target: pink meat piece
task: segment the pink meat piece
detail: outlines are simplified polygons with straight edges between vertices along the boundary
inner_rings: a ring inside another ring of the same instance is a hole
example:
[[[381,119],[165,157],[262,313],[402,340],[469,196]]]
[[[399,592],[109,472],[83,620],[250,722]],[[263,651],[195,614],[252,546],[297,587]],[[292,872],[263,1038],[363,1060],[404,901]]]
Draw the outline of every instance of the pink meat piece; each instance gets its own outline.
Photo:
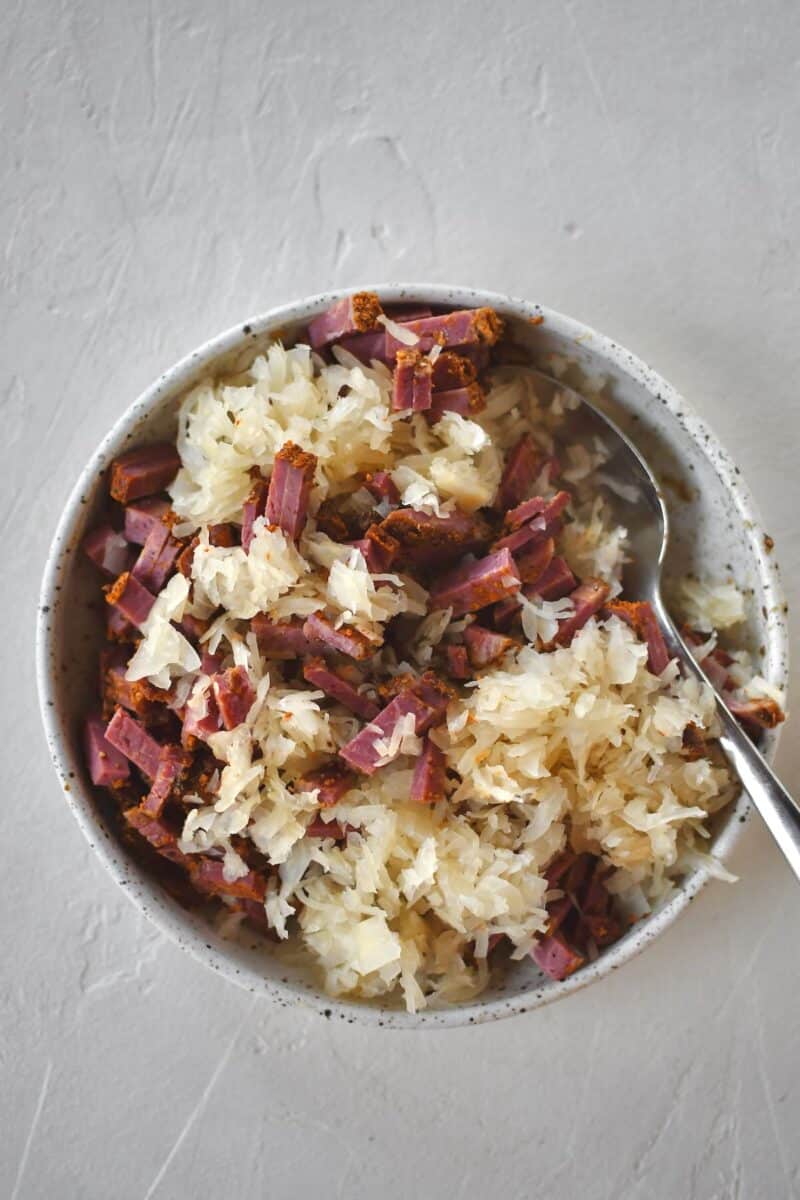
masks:
[[[179,745],[168,744],[161,747],[160,761],[149,792],[139,805],[142,811],[153,817],[159,817],[174,788],[189,767],[190,759]]]
[[[138,557],[131,570],[131,575],[140,583],[154,593],[158,593],[164,585],[172,570],[176,559],[182,548],[181,544],[172,537],[168,525],[156,522],[149,533]]]
[[[278,526],[291,539],[296,541],[304,529],[317,461],[316,456],[303,450],[292,442],[286,442],[276,455],[270,480],[266,506],[266,519],[268,524]]]
[[[463,564],[439,579],[430,596],[429,605],[430,610],[452,608],[454,616],[461,616],[487,606],[508,597],[510,593],[519,589],[521,582],[512,557],[506,548],[474,562]]]
[[[515,555],[527,552],[540,541],[548,537],[547,526],[544,517],[539,516],[520,528],[504,536],[492,544],[492,550],[496,551],[506,549]]]
[[[458,644],[447,644],[444,649],[449,673],[452,678],[458,680],[465,680],[471,678],[471,673],[466,646]]]
[[[471,664],[475,669],[484,667],[494,662],[501,657],[516,644],[513,639],[474,623],[464,630],[464,639]]]
[[[113,642],[119,642],[130,643],[136,639],[136,629],[118,609],[110,606],[107,611],[106,618],[106,631],[108,639]]]
[[[99,715],[93,715],[87,718],[84,728],[84,747],[87,764],[92,782],[96,786],[112,788],[128,782],[130,772],[127,758],[113,745],[105,737],[106,724]]]
[[[631,602],[614,600],[606,605],[607,610],[627,623],[648,646],[648,669],[654,674],[659,675],[669,663],[670,657],[658,620],[649,602]]]
[[[392,407],[394,411],[409,411],[413,409],[415,368],[420,359],[420,352],[402,349],[397,352],[397,362],[393,374]]]
[[[338,803],[356,782],[356,776],[341,763],[335,760],[319,768],[309,772],[295,782],[295,791],[306,792],[318,789],[317,801],[322,808],[331,807]]]
[[[465,389],[475,383],[477,378],[477,372],[473,363],[467,358],[452,351],[443,351],[436,359],[433,365],[432,381],[434,393]]]
[[[438,422],[446,412],[455,413],[465,418],[471,419],[485,407],[485,401],[482,389],[477,383],[465,387],[435,392],[433,394],[430,408],[425,417],[431,425]]]
[[[333,623],[317,612],[310,615],[303,624],[303,632],[310,641],[323,642],[327,647],[345,654],[357,660],[363,660],[372,656],[379,647],[358,630],[348,626],[335,627]]]
[[[311,347],[315,350],[319,350],[349,335],[367,332],[378,326],[377,318],[383,313],[377,294],[369,292],[359,292],[336,301],[324,312],[311,321],[308,328],[308,336]]]
[[[410,712],[414,715],[415,732],[418,736],[444,719],[451,692],[429,673],[410,687],[392,699],[377,716],[339,751],[340,756],[352,766],[370,776],[377,770],[381,756],[376,749],[376,741],[389,737],[400,719]]]
[[[494,345],[501,335],[503,327],[502,321],[492,308],[481,308],[473,310],[461,310],[408,322],[402,322],[403,326],[418,337],[417,349],[424,353],[429,352],[435,344],[449,348],[466,346],[470,344]],[[387,352],[390,354],[404,348],[404,344],[387,331]]]
[[[387,500],[390,505],[397,506],[400,501],[400,494],[390,474],[384,471],[377,471],[366,476],[364,485],[378,501]]]
[[[492,607],[491,614],[492,625],[499,631],[504,632],[511,628],[515,617],[520,612],[521,606],[516,596],[512,596],[505,600],[499,602]]]
[[[538,496],[519,504],[506,513],[503,526],[510,531],[516,530],[527,524],[532,520],[539,517],[543,517],[548,533],[550,528],[561,517],[571,498],[569,493],[562,490],[548,500]]]
[[[495,501],[495,508],[501,512],[505,512],[522,502],[541,468],[542,456],[530,434],[524,434],[510,451],[507,457]]]
[[[202,710],[195,712],[187,706],[184,716],[181,734],[181,742],[184,747],[193,745],[192,739],[207,741],[211,735],[220,731],[222,727],[221,717],[213,690],[209,689],[204,695],[204,704]]]
[[[83,541],[83,549],[88,558],[102,571],[110,577],[116,577],[130,568],[132,556],[131,548],[124,535],[114,530],[109,524],[103,524],[89,533]]]
[[[124,511],[124,527],[125,537],[134,544],[143,545],[146,541],[148,536],[156,526],[166,524],[171,510],[168,501],[158,497],[150,497],[128,504]]]
[[[337,840],[344,840],[348,832],[352,827],[348,826],[344,827],[337,820],[325,821],[320,815],[311,821],[307,826],[305,832],[306,836],[316,838],[324,838],[328,837]]]
[[[523,586],[523,592],[526,597],[531,598],[537,596],[550,601],[562,598],[573,592],[577,586],[577,580],[563,557],[555,556],[539,578]]]
[[[201,662],[200,669],[201,673],[211,676],[214,675],[221,670],[223,658],[222,654],[218,652],[212,655],[205,649],[201,651]]]
[[[145,689],[140,681],[131,682],[126,679],[127,664],[124,659],[120,661],[107,661],[104,665],[101,682],[101,693],[106,705],[115,707],[119,705],[140,716],[145,717],[151,716],[157,706],[147,697]]]
[[[422,357],[418,350],[405,348],[397,351],[393,382],[392,408],[396,411],[410,410],[423,411],[430,408],[432,395],[432,366],[429,359]]]
[[[155,601],[156,597],[129,572],[124,572],[106,592],[106,600],[116,608],[126,621],[139,628],[144,624]]]
[[[360,362],[367,366],[376,361],[391,365],[392,359],[387,353],[386,332],[382,327],[373,331],[354,334],[343,337],[338,340],[338,345],[343,349],[354,355]]]
[[[214,677],[212,687],[217,706],[225,729],[231,730],[243,723],[255,700],[255,692],[245,666],[235,666]]]
[[[119,706],[115,711],[105,730],[105,737],[108,742],[128,759],[147,777],[152,781],[156,775],[160,761],[162,745],[148,733],[141,723]]]
[[[178,626],[182,633],[198,648],[200,639],[208,630],[210,626],[210,622],[197,617],[187,612]]]
[[[227,881],[224,876],[224,865],[221,860],[205,857],[189,859],[189,869],[193,885],[200,891],[213,895],[225,895],[255,901],[263,901],[266,893],[266,879],[252,870],[245,875],[233,881]]]
[[[303,675],[307,682],[367,721],[371,721],[380,712],[377,704],[338,674],[329,669],[321,658],[315,657],[306,662],[303,668]]]
[[[400,545],[398,541],[382,529],[380,525],[375,524],[369,527],[364,537],[350,544],[359,549],[371,574],[378,574],[389,572],[400,550]]]
[[[517,569],[523,584],[533,583],[538,580],[553,560],[555,548],[555,544],[553,538],[546,538],[543,542],[526,545],[521,553],[515,556]]]
[[[388,514],[381,523],[381,529],[396,539],[400,544],[403,557],[416,566],[439,565],[482,548],[488,539],[486,530],[482,523],[472,515],[456,509],[443,516],[403,507]]]
[[[179,850],[177,843],[177,835],[167,824],[144,811],[142,807],[138,806],[125,811],[123,815],[126,822],[142,836],[160,855],[177,864],[188,866],[190,859]]]
[[[268,486],[267,481],[262,478],[257,478],[254,483],[249,495],[243,506],[241,537],[241,545],[247,553],[253,538],[253,527],[257,518],[264,515],[267,499]]]
[[[584,958],[569,946],[558,934],[543,937],[531,952],[531,956],[540,968],[549,976],[555,980],[562,980],[576,971],[585,962]]]
[[[251,618],[250,626],[257,638],[260,649],[268,657],[280,660],[289,660],[312,654],[319,654],[329,649],[324,643],[316,639],[309,639],[303,631],[303,622],[295,619],[288,622],[274,622],[266,614],[260,613]]]
[[[110,491],[112,498],[125,505],[134,500],[163,491],[176,475],[181,464],[176,447],[170,443],[156,443],[135,448],[122,455],[113,462],[111,470]]]
[[[435,804],[446,796],[445,786],[446,782],[445,757],[442,751],[430,738],[426,737],[422,750],[415,764],[409,796],[412,801],[421,804]]]
[[[573,613],[559,621],[559,628],[554,640],[557,645],[568,645],[572,638],[605,603],[609,592],[609,585],[600,579],[588,579],[581,583],[570,595],[574,608]]]
[[[772,698],[762,697],[745,700],[740,699],[726,692],[723,698],[733,716],[751,730],[758,729],[772,729],[785,720],[785,715],[779,705]]]

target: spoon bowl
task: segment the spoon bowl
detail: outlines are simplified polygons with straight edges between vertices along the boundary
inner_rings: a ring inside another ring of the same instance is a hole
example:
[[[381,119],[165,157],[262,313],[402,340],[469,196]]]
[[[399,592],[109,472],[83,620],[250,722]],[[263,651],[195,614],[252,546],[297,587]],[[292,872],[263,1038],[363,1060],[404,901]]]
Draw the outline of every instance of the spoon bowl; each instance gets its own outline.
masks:
[[[713,691],[721,732],[719,744],[794,872],[800,881],[800,808],[787,791],[713,685],[678,630],[664,603],[661,590],[662,571],[667,557],[669,537],[669,516],[664,497],[650,466],[634,444],[612,420],[580,393],[537,370],[535,374],[540,399],[548,404],[558,393],[568,401],[564,432],[566,440],[603,447],[605,458],[602,471],[596,476],[605,487],[617,519],[628,531],[629,560],[623,573],[626,597],[650,603],[658,620],[671,657],[677,658],[684,673],[693,674]]]

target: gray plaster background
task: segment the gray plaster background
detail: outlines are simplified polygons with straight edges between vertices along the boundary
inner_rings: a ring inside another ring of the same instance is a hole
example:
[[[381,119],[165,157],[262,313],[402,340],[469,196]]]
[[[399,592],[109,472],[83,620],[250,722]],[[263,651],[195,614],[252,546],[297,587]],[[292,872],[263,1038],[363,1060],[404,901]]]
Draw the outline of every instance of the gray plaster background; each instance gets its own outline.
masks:
[[[712,885],[659,944],[608,980],[549,1009],[493,1026],[419,1034],[365,1030],[267,1006],[215,978],[148,927],[94,860],[62,800],[40,736],[32,663],[32,614],[47,542],[75,473],[114,418],[161,369],[208,336],[269,305],[327,287],[383,278],[453,281],[517,293],[572,313],[629,345],[676,384],[716,428],[751,483],[777,546],[790,599],[800,590],[797,385],[800,144],[800,11],[794,0],[728,0],[342,3],[185,0],[8,0],[0,11],[2,459],[3,778],[0,931],[0,1197],[163,1200],[170,1197],[529,1198],[568,1200],[780,1200],[800,1194],[798,889],[757,821],[748,828],[733,858],[739,885]],[[786,780],[800,789],[798,734],[789,726],[778,760]]]

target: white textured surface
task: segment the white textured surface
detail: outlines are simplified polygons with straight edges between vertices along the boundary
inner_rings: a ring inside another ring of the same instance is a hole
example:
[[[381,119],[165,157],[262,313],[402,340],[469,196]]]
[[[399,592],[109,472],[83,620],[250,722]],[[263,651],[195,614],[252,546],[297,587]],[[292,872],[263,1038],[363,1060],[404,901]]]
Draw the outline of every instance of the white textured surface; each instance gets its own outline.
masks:
[[[596,325],[653,362],[711,421],[749,479],[778,547],[790,599],[800,586],[800,536],[797,532],[797,240],[800,233],[800,26],[793,1],[634,3],[291,4],[17,0],[1,12],[4,139],[0,191],[4,440],[0,472],[5,578],[0,599],[7,633],[4,666],[2,985],[0,989],[0,1195],[24,1199],[246,1196],[416,1197],[668,1200],[766,1200],[800,1195],[797,920],[800,893],[758,822],[748,828],[733,859],[742,882],[710,887],[660,943],[608,980],[553,1007],[497,1025],[439,1033],[382,1033],[266,1007],[205,971],[147,927],[94,860],[61,799],[39,733],[31,660],[31,615],[48,538],[75,473],[116,415],[160,369],[212,333],[274,303],[333,285],[383,277],[462,281],[539,299]],[[786,779],[800,789],[800,751],[790,729],[777,762]]]

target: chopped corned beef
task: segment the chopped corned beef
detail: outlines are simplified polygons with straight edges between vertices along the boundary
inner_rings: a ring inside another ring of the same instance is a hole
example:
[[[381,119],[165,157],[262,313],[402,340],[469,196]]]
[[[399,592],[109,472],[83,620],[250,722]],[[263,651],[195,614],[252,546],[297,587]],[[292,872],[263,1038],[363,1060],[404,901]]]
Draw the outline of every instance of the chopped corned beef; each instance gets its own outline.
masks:
[[[446,776],[444,755],[440,748],[427,736],[420,754],[416,761],[412,779],[409,797],[412,801],[422,804],[434,804],[443,799],[445,795]]]
[[[426,673],[419,681],[400,693],[363,729],[339,751],[340,757],[358,770],[371,776],[377,769],[382,757],[380,750],[376,748],[376,743],[390,737],[398,722],[409,713],[413,714],[415,726],[414,732],[419,735],[444,719],[451,694],[448,688],[431,673]]]
[[[418,350],[405,348],[397,351],[393,382],[392,408],[396,411],[422,411],[431,408],[432,384],[432,366],[429,359],[422,357]]]
[[[235,666],[214,677],[212,686],[218,709],[224,727],[229,730],[233,729],[244,721],[255,700],[255,692],[246,669],[242,666]]]
[[[131,542],[143,546],[154,527],[164,524],[171,524],[171,511],[168,501],[158,497],[151,497],[127,504],[124,511],[124,529],[125,537]]]
[[[661,674],[670,661],[670,656],[656,616],[650,604],[642,601],[636,602],[613,600],[606,604],[606,610],[618,617],[634,629],[640,639],[646,643],[648,650],[648,668],[654,674]]]
[[[324,312],[311,321],[308,328],[308,338],[313,349],[319,350],[350,335],[363,333],[376,328],[378,318],[383,312],[378,296],[371,292],[359,292],[335,302]]]
[[[138,806],[126,810],[123,815],[125,820],[131,828],[135,829],[159,854],[173,862],[186,866],[189,860],[178,848],[176,834],[164,821],[149,814],[142,807]]]
[[[386,500],[390,505],[398,505],[400,501],[400,494],[390,474],[384,471],[377,471],[367,475],[363,484],[378,501]]]
[[[321,640],[308,637],[304,631],[303,622],[296,619],[286,622],[274,622],[266,614],[258,613],[251,619],[250,626],[258,641],[259,646],[263,653],[269,657],[280,660],[287,660],[302,657],[308,654],[321,654],[326,647]]]
[[[471,678],[471,673],[466,646],[458,644],[449,644],[444,647],[448,671],[452,679],[465,680]]]
[[[131,570],[131,575],[141,584],[156,595],[161,590],[171,573],[183,545],[172,537],[168,526],[163,523],[155,523],[151,529]]]
[[[317,769],[306,774],[295,782],[295,790],[303,792],[318,790],[317,801],[322,808],[331,807],[338,803],[348,791],[352,789],[357,777],[340,762],[335,760]]]
[[[336,820],[325,821],[321,815],[312,820],[306,827],[305,832],[305,836],[316,838],[332,838],[335,840],[344,840],[350,827],[344,827]]]
[[[785,715],[780,707],[773,699],[766,697],[761,697],[745,700],[741,700],[729,694],[725,694],[723,698],[733,716],[748,728],[755,729],[772,729],[785,720]]]
[[[596,579],[587,579],[570,594],[574,610],[571,614],[559,621],[559,627],[555,639],[556,644],[563,646],[570,643],[574,634],[584,626],[603,606],[609,594],[609,586],[606,582]]]
[[[259,476],[254,480],[253,485],[243,507],[243,515],[241,533],[241,545],[247,553],[253,538],[253,527],[257,518],[264,515],[267,501],[268,485],[267,481]]]
[[[577,580],[564,559],[556,555],[538,578],[527,584],[522,589],[525,596],[530,598],[537,596],[550,601],[562,598],[572,593],[577,586]]]
[[[266,879],[252,870],[232,881],[225,880],[223,861],[206,857],[189,858],[189,869],[192,882],[198,890],[214,895],[223,895],[263,902],[266,892]]]
[[[122,455],[112,463],[110,491],[112,498],[123,504],[163,491],[174,478],[181,464],[176,446],[170,443],[157,443],[135,448]]]
[[[570,494],[562,490],[549,500],[541,497],[534,497],[517,505],[505,514],[504,527],[510,531],[516,530],[538,517],[543,516],[547,532],[561,516],[571,499]]]
[[[552,538],[546,538],[542,541],[525,547],[514,557],[518,573],[523,584],[531,584],[536,582],[549,567],[554,557],[555,543]]]
[[[524,434],[518,441],[508,454],[498,489],[495,506],[501,512],[506,513],[523,500],[532,486],[541,467],[542,455],[530,434]]]
[[[391,365],[392,360],[387,351],[386,331],[380,328],[366,332],[346,335],[338,339],[337,344],[343,349],[350,353],[366,366],[370,366],[372,362],[376,361]]]
[[[531,951],[531,955],[539,967],[548,975],[555,980],[563,980],[576,971],[584,963],[585,958],[567,944],[558,934],[543,937]]]
[[[373,701],[340,675],[327,667],[322,658],[313,657],[304,664],[303,675],[307,682],[367,721],[371,720],[379,713],[379,708]]]
[[[429,608],[434,609],[452,608],[454,616],[460,616],[479,609],[506,598],[511,593],[519,589],[521,582],[512,557],[506,548],[474,562],[463,564],[436,581],[430,595]]]
[[[160,760],[150,790],[139,806],[142,811],[153,817],[158,817],[171,794],[188,770],[191,758],[180,746],[168,744],[161,747]]]
[[[432,379],[434,392],[444,392],[463,389],[476,382],[477,372],[474,364],[467,358],[452,351],[442,351],[434,362]]]
[[[464,640],[472,666],[476,669],[486,667],[501,657],[516,644],[513,639],[474,623],[466,627],[464,634]]]
[[[292,442],[287,442],[276,454],[266,502],[266,519],[268,524],[278,526],[290,539],[297,541],[306,523],[309,501],[317,463],[316,456],[303,450]]]
[[[114,606],[125,620],[138,628],[144,624],[157,598],[129,572],[124,572],[106,592],[106,602]]]
[[[394,563],[400,551],[400,543],[380,525],[374,523],[367,530],[363,538],[351,543],[361,551],[368,569],[371,573],[380,574],[388,572]]]
[[[492,308],[480,308],[472,310],[462,310],[403,323],[403,327],[418,337],[417,348],[425,354],[436,345],[449,348],[464,347],[475,343],[491,346],[497,342],[503,332],[503,322]],[[391,354],[406,347],[387,330],[387,352]]]
[[[132,557],[131,548],[127,539],[108,524],[103,524],[95,529],[86,536],[83,543],[83,551],[95,565],[108,576],[116,577],[130,568]]]
[[[488,536],[486,527],[481,519],[457,509],[441,516],[410,508],[398,508],[387,515],[381,523],[381,528],[399,542],[405,559],[417,563],[441,563],[479,549],[485,544]]]
[[[213,734],[219,732],[222,727],[221,717],[214,692],[210,687],[204,694],[202,708],[186,707],[181,734],[181,742],[184,747],[191,747],[194,743],[194,739],[205,741]]]
[[[155,779],[161,757],[162,745],[146,731],[140,722],[119,706],[105,729],[105,739],[128,759],[150,780]]]
[[[358,660],[363,660],[372,656],[378,648],[375,643],[355,628],[344,625],[338,628],[320,613],[313,613],[306,620],[303,626],[303,632],[310,641],[316,641],[324,643],[329,647]]]
[[[92,715],[85,721],[84,736],[84,747],[91,780],[94,785],[110,788],[118,787],[128,781],[130,774],[127,757],[105,737],[106,724],[99,715]]]

